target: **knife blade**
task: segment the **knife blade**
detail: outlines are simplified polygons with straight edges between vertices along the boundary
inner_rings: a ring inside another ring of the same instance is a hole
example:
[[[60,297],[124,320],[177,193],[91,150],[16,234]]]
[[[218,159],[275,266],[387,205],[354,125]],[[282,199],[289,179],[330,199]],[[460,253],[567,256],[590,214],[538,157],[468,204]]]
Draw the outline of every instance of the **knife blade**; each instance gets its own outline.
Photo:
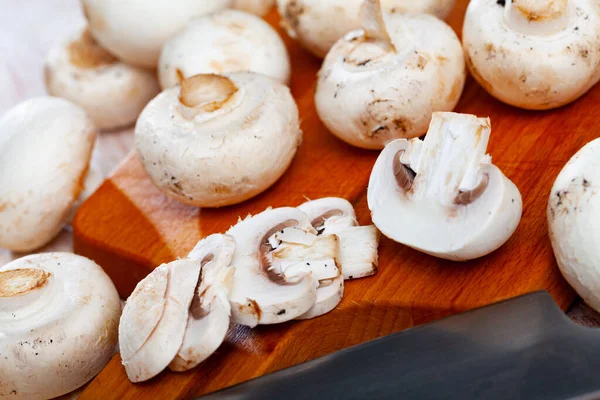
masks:
[[[505,399],[583,400],[600,398],[600,333],[595,329],[579,326],[567,318],[547,292],[536,292],[390,335],[239,384],[202,397],[203,400],[306,399],[484,399],[488,400]]]

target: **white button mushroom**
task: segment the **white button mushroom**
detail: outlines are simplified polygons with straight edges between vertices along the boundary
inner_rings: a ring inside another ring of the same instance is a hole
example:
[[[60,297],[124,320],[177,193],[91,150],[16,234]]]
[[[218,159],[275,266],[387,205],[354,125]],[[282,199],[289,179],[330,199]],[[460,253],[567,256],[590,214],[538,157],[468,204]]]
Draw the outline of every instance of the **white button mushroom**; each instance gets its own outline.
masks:
[[[266,15],[275,4],[275,0],[233,0],[233,7],[237,9],[252,13],[257,15],[262,16]]]
[[[117,329],[121,306],[118,294],[110,279],[96,263],[83,257],[65,253],[43,253],[20,258],[0,268],[0,399],[48,399],[68,393],[85,384],[101,370],[113,355],[117,344]]]
[[[0,120],[0,246],[16,251],[30,251],[40,247],[52,240],[61,230],[81,192],[87,175],[88,167],[96,135],[95,126],[82,108],[60,98],[48,97],[28,100],[8,111]]]
[[[352,145],[369,149],[380,149],[394,139],[416,137],[425,133],[433,111],[451,111],[456,105],[462,92],[466,76],[466,72],[461,44],[453,30],[442,21],[430,15],[420,14],[405,14],[383,15],[379,6],[379,0],[367,0],[363,5],[361,16],[364,29],[351,32],[335,44],[327,56],[319,73],[315,96],[316,107],[321,120],[332,133]]]
[[[362,0],[278,0],[277,3],[279,12],[282,17],[282,24],[290,36],[295,39],[304,47],[319,57],[324,57],[337,40],[341,38],[347,33],[360,27],[359,12]],[[454,0],[382,0],[382,4],[385,10],[390,13],[403,13],[407,12],[432,14],[443,20],[454,7]]]
[[[90,26],[92,34],[102,46],[123,61],[141,67],[156,68],[161,48],[168,39],[186,25],[191,18],[227,8],[232,5],[232,0],[212,0],[208,1],[188,0],[152,0],[151,2],[139,0],[82,0],[83,9]]]
[[[165,89],[180,83],[184,79],[193,75],[210,73],[221,74],[240,71],[252,71],[272,77],[282,83],[287,84],[290,78],[290,61],[285,45],[275,30],[261,18],[245,12],[233,10],[227,10],[198,18],[189,23],[187,27],[171,38],[164,46],[160,56],[158,72],[161,86]]]
[[[552,188],[547,210],[547,214],[550,238],[558,264],[562,273],[568,282],[587,303],[596,310],[600,312],[600,230],[598,225],[600,217],[600,139],[596,139],[585,146],[571,159],[560,173]]]
[[[305,202],[297,207],[309,217],[313,226],[319,234],[324,236],[334,234],[339,238],[339,245],[337,259],[341,267],[344,279],[355,279],[373,275],[377,272],[378,260],[379,233],[374,225],[364,226],[358,226],[354,209],[346,199],[329,197]]]
[[[149,103],[138,120],[136,128],[136,147],[146,170],[158,188],[171,197],[186,203],[203,207],[216,207],[235,204],[255,196],[269,187],[282,175],[291,163],[302,138],[296,104],[287,87],[265,76],[247,72],[224,75],[198,75],[183,81],[182,85],[165,90]]]
[[[157,79],[153,71],[135,67],[120,62],[96,43],[86,28],[68,41],[52,49],[46,60],[45,69],[45,80],[47,91],[51,95],[65,98],[83,107],[99,129],[113,129],[130,125],[135,121],[143,108],[159,91]]]
[[[393,240],[437,257],[453,260],[467,260],[483,256],[495,250],[507,241],[516,229],[521,217],[522,201],[518,188],[491,162],[491,157],[486,153],[490,132],[490,120],[464,114],[435,113],[425,140],[416,139],[410,140],[400,139],[392,142],[382,151],[372,171],[368,189],[368,204],[373,221],[382,233]]]
[[[597,2],[588,0],[508,0],[501,2],[494,0],[472,0],[467,10],[463,31],[463,42],[468,66],[473,76],[489,94],[508,104],[522,108],[539,110],[555,108],[573,101],[588,91],[600,78],[600,18]]]
[[[233,272],[229,265],[235,246],[232,238],[221,235],[212,235],[198,243],[188,258],[161,265],[152,272],[138,284],[126,303],[119,326],[119,342],[122,361],[129,379],[133,382],[145,381],[155,376],[168,366],[173,370],[182,371],[192,368],[211,355],[221,345],[229,326],[229,304],[227,298]]]

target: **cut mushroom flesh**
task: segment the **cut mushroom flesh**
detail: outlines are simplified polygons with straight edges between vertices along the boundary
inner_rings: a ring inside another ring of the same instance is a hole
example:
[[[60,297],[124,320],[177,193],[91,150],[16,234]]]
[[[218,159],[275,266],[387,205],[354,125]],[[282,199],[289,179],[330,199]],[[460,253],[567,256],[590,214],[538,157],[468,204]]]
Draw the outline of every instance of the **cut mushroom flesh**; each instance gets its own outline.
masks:
[[[491,163],[491,158],[486,153],[490,132],[489,120],[469,115],[449,113],[435,113],[425,140],[397,140],[389,144],[380,155],[372,172],[368,192],[368,201],[374,223],[389,238],[432,255],[453,260],[465,260],[482,256],[491,252],[506,242],[515,230],[521,217],[522,202],[518,188]]]

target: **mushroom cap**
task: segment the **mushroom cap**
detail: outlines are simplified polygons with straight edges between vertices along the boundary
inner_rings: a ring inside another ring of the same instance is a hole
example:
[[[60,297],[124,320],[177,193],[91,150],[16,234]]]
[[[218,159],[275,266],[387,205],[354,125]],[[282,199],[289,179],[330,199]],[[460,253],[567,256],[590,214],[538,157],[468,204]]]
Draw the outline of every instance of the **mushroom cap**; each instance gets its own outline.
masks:
[[[600,41],[600,16],[595,2],[587,0],[572,0],[568,2],[575,10],[568,11],[564,28],[551,33],[544,32],[545,26],[535,27],[546,22],[543,19],[511,23],[507,7],[511,5],[510,0],[503,7],[495,0],[472,0],[466,12],[463,31],[463,43],[467,64],[472,75],[489,94],[508,104],[527,109],[539,110],[555,108],[573,101],[588,91],[600,78],[600,49],[597,45]]]
[[[416,137],[425,133],[434,111],[450,111],[456,106],[464,86],[466,74],[462,48],[454,31],[444,22],[430,15],[420,14],[392,14],[385,17],[385,28],[392,43],[384,43],[392,47],[386,49],[383,42],[366,37],[363,30],[352,31],[336,43],[326,57],[319,73],[315,95],[316,108],[322,121],[333,134],[352,145],[369,149],[380,149],[394,139]]]
[[[266,15],[275,4],[275,0],[233,0],[233,8],[241,10],[252,13],[257,15],[262,16]]]
[[[261,18],[247,12],[232,10],[225,10],[197,18],[190,22],[187,27],[168,40],[161,52],[158,71],[160,83],[163,89],[172,87],[188,77],[203,73],[223,74],[240,71],[250,71],[266,75],[284,84],[288,84],[290,77],[290,61],[285,45],[275,30]]]
[[[55,237],[62,228],[73,204],[77,199],[82,189],[93,147],[96,135],[96,130],[91,120],[82,108],[65,100],[53,97],[31,99],[19,104],[7,112],[0,120],[0,246],[16,251],[28,251],[41,247]]]
[[[13,261],[0,268],[0,360],[2,375],[0,386],[0,397],[14,399],[42,399],[53,398],[75,390],[95,376],[105,365],[114,353],[117,342],[117,329],[121,306],[118,294],[110,279],[99,266],[87,258],[68,253],[44,253],[27,256]]]
[[[229,298],[234,322],[252,327],[258,324],[272,324],[284,322],[298,317],[306,312],[315,304],[318,279],[309,269],[298,270],[294,277],[269,269],[273,263],[269,255],[273,253],[273,244],[269,239],[277,232],[283,234],[286,227],[315,234],[309,219],[303,212],[295,208],[283,207],[285,208],[269,209],[254,216],[250,216],[231,227],[227,233],[235,239],[236,249],[232,262],[236,269]]]
[[[165,90],[149,103],[142,113],[136,125],[136,147],[146,170],[156,186],[166,194],[182,202],[203,207],[217,207],[238,203],[254,196],[267,189],[283,174],[290,164],[301,141],[302,133],[299,127],[298,110],[288,87],[264,76],[248,72],[231,73],[226,77],[211,75],[199,75],[184,81],[184,88],[176,87]],[[194,108],[186,106],[179,101],[181,93],[208,97],[188,100],[200,104]]]
[[[49,94],[67,99],[84,108],[99,129],[113,129],[133,124],[144,107],[159,91],[158,82],[153,71],[128,65],[120,62],[97,44],[86,27],[67,41],[52,49],[47,57],[44,70],[46,87]]]
[[[587,303],[596,310],[600,310],[600,246],[600,230],[597,225],[600,220],[600,150],[600,139],[596,139],[586,145],[573,156],[560,173],[552,188],[548,205],[547,212],[550,237],[559,268],[568,282]]]
[[[368,190],[368,204],[374,223],[383,234],[393,240],[437,257],[460,261],[480,257],[494,251],[509,239],[520,221],[522,206],[521,196],[516,186],[491,162],[491,158],[485,154],[490,132],[489,120],[465,114],[445,113],[434,113],[430,128],[424,141],[399,139],[386,146],[377,160],[371,175]]]
[[[360,27],[359,12],[363,0],[277,0],[278,11],[282,17],[282,24],[290,36],[295,39],[305,48],[317,56],[323,58],[334,44],[338,40],[350,31]],[[432,14],[443,20],[453,8],[455,0],[382,0],[382,5],[387,13],[402,13],[407,12]]]
[[[167,40],[187,24],[191,18],[227,8],[232,4],[232,0],[212,0],[208,1],[186,0],[154,0],[150,2],[141,0],[82,0],[83,9],[93,35],[103,47],[128,64],[149,68],[156,68],[161,48]]]

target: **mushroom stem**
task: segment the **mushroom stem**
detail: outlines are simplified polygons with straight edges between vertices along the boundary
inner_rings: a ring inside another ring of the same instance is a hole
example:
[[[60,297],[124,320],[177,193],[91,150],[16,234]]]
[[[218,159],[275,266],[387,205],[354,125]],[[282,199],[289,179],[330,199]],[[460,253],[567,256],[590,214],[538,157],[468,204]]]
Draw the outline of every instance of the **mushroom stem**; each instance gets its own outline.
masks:
[[[223,107],[235,94],[238,90],[233,81],[224,76],[212,74],[199,74],[183,80],[181,86],[179,97],[180,105],[180,110],[185,119],[191,120],[202,114],[215,112]]]
[[[506,0],[504,15],[505,21],[511,29],[525,35],[550,35],[561,31],[567,28],[572,12],[572,1],[568,0]]]
[[[380,0],[365,0],[361,6],[360,15],[361,22],[364,33],[366,39],[370,39],[378,42],[384,45],[389,50],[396,52],[396,49],[387,30],[385,20],[382,9]]]
[[[39,269],[16,269],[12,270],[0,271],[0,296],[3,300],[7,298],[21,296],[26,294],[45,285],[51,274],[49,272]]]

